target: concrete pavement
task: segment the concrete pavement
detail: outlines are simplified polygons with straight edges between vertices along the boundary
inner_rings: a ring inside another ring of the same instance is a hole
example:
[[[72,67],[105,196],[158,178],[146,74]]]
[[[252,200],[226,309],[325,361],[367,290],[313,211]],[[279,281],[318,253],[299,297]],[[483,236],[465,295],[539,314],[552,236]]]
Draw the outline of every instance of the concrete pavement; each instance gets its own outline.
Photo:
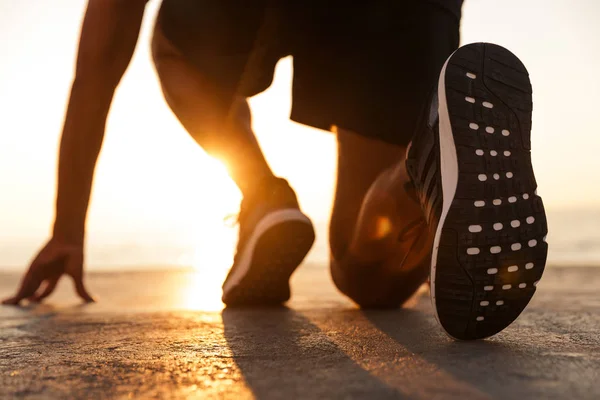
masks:
[[[434,320],[426,287],[404,309],[393,311],[360,311],[334,290],[325,268],[305,266],[293,277],[294,298],[286,309],[220,310],[217,287],[200,284],[195,273],[183,272],[92,273],[88,278],[91,289],[101,300],[90,306],[79,305],[68,282],[61,282],[57,294],[44,305],[21,308],[0,307],[0,398],[60,399],[65,398],[224,398],[291,399],[326,398],[497,399],[530,398],[559,399],[600,399],[600,268],[549,268],[529,308],[509,329],[489,340],[474,342],[456,342],[446,337]],[[0,298],[10,294],[20,278],[13,273],[0,273]]]

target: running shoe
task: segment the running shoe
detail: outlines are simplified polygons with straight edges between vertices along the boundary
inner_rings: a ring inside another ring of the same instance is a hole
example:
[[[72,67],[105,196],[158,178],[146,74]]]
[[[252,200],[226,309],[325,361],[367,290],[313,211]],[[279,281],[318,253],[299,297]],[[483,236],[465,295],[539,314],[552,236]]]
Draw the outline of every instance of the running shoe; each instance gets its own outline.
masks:
[[[536,191],[537,186],[532,166],[530,137],[532,110],[532,90],[527,70],[519,59],[509,51],[497,45],[486,43],[477,43],[461,47],[448,58],[440,74],[437,91],[433,97],[427,130],[412,141],[407,158],[407,169],[415,186],[427,221],[434,234],[430,275],[432,303],[436,317],[446,332],[455,339],[466,340],[485,338],[500,332],[511,324],[525,308],[534,294],[545,267],[548,248],[546,241],[547,222],[543,204]]]
[[[290,298],[290,277],[303,260],[311,248],[315,238],[314,228],[310,220],[300,209],[295,193],[285,180],[279,178],[257,189],[254,196],[243,199],[238,217],[239,227],[239,239],[233,265],[223,285],[223,302],[228,306],[253,306],[280,305]]]

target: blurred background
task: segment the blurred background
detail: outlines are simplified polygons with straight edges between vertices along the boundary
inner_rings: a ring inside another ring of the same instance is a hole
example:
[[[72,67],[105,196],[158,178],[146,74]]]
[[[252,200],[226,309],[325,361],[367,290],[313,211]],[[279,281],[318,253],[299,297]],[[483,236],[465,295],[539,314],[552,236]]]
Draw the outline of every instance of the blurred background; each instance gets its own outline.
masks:
[[[118,90],[108,122],[105,143],[98,167],[88,223],[87,260],[88,270],[118,270],[140,268],[194,267],[221,281],[231,262],[237,231],[223,222],[226,215],[237,212],[240,196],[221,164],[206,156],[181,127],[164,102],[149,56],[149,38],[160,0],[150,0],[136,54]],[[600,67],[600,2],[593,0],[465,0],[461,43],[484,41],[499,43],[517,54],[529,69],[534,89],[533,158],[539,185],[538,193],[544,198],[549,220],[550,265],[600,265],[600,187],[596,180],[600,168],[598,123],[593,119],[600,108],[598,71]],[[0,270],[22,270],[48,237],[53,218],[58,141],[73,73],[76,44],[86,0],[0,0]],[[327,228],[335,177],[336,152],[334,135],[289,122],[292,64],[290,58],[280,61],[272,88],[251,100],[255,129],[268,159],[276,173],[287,178],[297,190],[302,206],[318,225],[318,240],[308,258],[308,264],[323,268],[328,258]]]

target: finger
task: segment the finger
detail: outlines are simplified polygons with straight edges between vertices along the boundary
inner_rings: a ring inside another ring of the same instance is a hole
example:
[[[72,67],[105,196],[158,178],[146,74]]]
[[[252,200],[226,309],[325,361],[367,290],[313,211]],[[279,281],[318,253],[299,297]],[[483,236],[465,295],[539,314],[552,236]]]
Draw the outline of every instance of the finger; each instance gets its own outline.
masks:
[[[94,302],[94,300],[85,287],[83,280],[83,261],[84,261],[82,252],[77,252],[69,255],[65,261],[65,270],[66,274],[70,276],[73,280],[74,286],[77,293],[85,302]]]
[[[42,293],[48,285],[48,280],[44,280],[40,285],[39,289],[32,295],[28,297],[27,298],[28,301],[33,302],[34,302],[38,294]]]
[[[89,293],[85,287],[82,275],[81,275],[77,277],[73,277],[75,289],[77,293],[85,302],[90,303],[95,301],[94,299]]]
[[[37,291],[37,293],[28,299],[32,302],[38,303],[40,302],[51,294],[54,290],[55,289],[60,278],[60,275],[59,277],[51,278],[46,281],[46,285],[41,293]]]
[[[76,254],[70,256],[67,261],[66,270],[67,274],[72,277],[76,292],[85,302],[89,303],[95,301],[93,297],[89,293],[85,287],[83,280],[83,254]]]
[[[2,301],[2,304],[5,305],[18,305],[19,303],[16,296],[12,296],[14,297],[7,298]]]
[[[68,263],[72,263],[69,268],[70,274],[73,279],[74,286],[77,293],[84,301],[89,303],[94,301],[93,297],[89,293],[86,288],[83,281],[83,271],[82,262],[78,262],[77,257],[71,257]],[[79,265],[74,265],[74,263],[79,263]]]
[[[43,281],[38,275],[30,272],[28,272],[25,276],[17,293],[14,297],[5,300],[4,304],[18,305],[22,300],[31,296],[35,294],[38,289]]]

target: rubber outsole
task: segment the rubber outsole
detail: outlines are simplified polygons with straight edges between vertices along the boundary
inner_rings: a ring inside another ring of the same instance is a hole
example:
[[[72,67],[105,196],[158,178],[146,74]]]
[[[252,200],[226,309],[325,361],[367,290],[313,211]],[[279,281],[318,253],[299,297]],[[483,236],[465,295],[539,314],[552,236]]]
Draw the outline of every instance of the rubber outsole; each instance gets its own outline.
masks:
[[[534,175],[530,156],[531,141],[532,90],[527,71],[521,61],[509,51],[499,46],[485,43],[478,43],[461,47],[450,57],[440,78],[445,92],[439,96],[444,99],[452,131],[440,128],[440,142],[453,140],[458,174],[453,198],[444,198],[444,207],[447,211],[438,228],[437,253],[432,261],[432,296],[437,318],[446,332],[454,338],[464,340],[485,338],[500,332],[514,321],[526,307],[534,294],[545,267],[548,247],[546,241],[547,223],[542,200],[536,193],[537,184]],[[442,182],[446,165],[442,165]]]
[[[274,306],[283,304],[291,297],[289,281],[292,274],[302,262],[314,243],[315,237],[313,226],[309,221],[297,220],[290,220],[276,224],[261,233],[253,248],[249,253],[249,267],[247,271],[237,284],[229,288],[224,285],[224,290],[222,301],[229,307],[256,306]]]

